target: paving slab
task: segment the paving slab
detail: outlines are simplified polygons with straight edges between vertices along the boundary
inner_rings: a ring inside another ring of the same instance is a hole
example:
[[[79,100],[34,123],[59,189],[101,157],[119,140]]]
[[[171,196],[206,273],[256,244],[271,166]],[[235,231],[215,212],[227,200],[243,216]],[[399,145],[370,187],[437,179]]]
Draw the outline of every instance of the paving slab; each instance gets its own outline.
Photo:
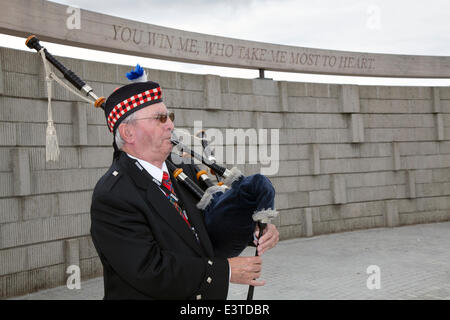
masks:
[[[282,241],[273,249],[263,255],[263,270],[261,278],[266,280],[266,286],[254,288],[254,300],[303,300],[307,299],[320,300],[326,299],[337,300],[344,300],[348,299],[365,300],[379,299],[384,300],[450,300],[450,222],[443,222],[388,228],[380,228],[316,236]],[[101,277],[83,281],[80,289],[69,290],[66,285],[41,291],[12,299],[45,300],[95,300],[103,298],[103,280]],[[249,286],[230,284],[228,300],[245,300]],[[254,248],[248,247],[241,255],[254,255]]]

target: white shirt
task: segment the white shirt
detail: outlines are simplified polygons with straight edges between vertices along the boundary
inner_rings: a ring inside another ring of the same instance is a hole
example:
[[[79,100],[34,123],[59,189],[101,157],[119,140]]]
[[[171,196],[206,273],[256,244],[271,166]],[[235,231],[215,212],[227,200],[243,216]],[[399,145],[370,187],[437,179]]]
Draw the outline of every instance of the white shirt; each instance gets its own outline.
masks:
[[[139,161],[139,162],[142,166],[150,175],[161,183],[162,183],[163,172],[169,173],[165,162],[163,162],[163,164],[162,168],[158,168],[158,167],[144,160],[135,157],[127,153],[127,155],[131,158]]]

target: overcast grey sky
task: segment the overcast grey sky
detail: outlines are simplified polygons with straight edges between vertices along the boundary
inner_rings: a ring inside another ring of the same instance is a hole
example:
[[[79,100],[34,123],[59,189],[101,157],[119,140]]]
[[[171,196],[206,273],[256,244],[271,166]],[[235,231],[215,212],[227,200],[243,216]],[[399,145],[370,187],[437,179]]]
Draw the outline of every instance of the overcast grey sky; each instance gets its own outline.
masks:
[[[287,0],[214,0],[130,0],[126,1],[112,0],[55,0],[54,2],[80,7],[80,8],[167,27],[248,40],[305,47],[378,53],[450,56],[450,0],[430,0],[426,1],[410,0]],[[71,56],[114,63],[133,64],[133,59],[146,67],[160,69],[197,73],[213,73],[225,76],[235,76],[249,78],[257,77],[257,71],[195,65],[113,54],[97,54],[84,49],[71,52]],[[386,79],[374,79],[351,77],[316,76],[285,73],[266,72],[266,76],[278,80],[355,83],[365,84],[372,83],[386,84]],[[450,80],[427,80],[415,81],[388,79],[390,84],[450,85]],[[69,55],[64,47],[51,44],[47,46],[55,55]],[[14,47],[13,38],[8,38],[8,44]],[[0,40],[2,47],[6,45],[3,36]]]

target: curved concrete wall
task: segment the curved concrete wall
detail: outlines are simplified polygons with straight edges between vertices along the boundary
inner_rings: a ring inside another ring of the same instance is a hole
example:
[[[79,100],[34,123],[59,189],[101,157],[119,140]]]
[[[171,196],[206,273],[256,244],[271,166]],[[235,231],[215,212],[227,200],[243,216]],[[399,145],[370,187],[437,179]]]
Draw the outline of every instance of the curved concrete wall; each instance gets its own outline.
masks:
[[[0,14],[0,32],[27,38],[31,34],[39,35],[39,39],[74,46],[155,58],[211,65],[292,72],[344,75],[425,78],[450,78],[450,57],[442,56],[424,56],[381,54],[318,49],[242,40],[186,31],[149,24],[75,8],[43,0],[0,0],[2,7]]]
[[[276,175],[270,177],[276,189],[276,207],[281,211],[276,223],[283,239],[365,228],[399,226],[409,224],[450,220],[450,88],[361,86],[284,82],[260,79],[250,80],[152,70],[147,70],[151,77],[162,85],[165,103],[177,113],[176,126],[193,131],[193,121],[202,119],[204,128],[279,129],[279,169]],[[95,110],[55,84],[53,99],[53,112],[61,150],[61,160],[55,163],[45,163],[45,132],[47,116],[47,103],[42,64],[36,53],[0,48],[1,61],[0,72],[0,298],[16,295],[66,283],[66,267],[75,263],[80,266],[82,279],[101,275],[101,267],[89,235],[89,211],[92,188],[111,162],[111,136],[105,125],[103,112]],[[62,62],[90,84],[98,95],[108,96],[117,86],[127,83],[124,75],[131,67],[62,58]],[[247,164],[239,166],[245,174],[258,173],[262,165]]]

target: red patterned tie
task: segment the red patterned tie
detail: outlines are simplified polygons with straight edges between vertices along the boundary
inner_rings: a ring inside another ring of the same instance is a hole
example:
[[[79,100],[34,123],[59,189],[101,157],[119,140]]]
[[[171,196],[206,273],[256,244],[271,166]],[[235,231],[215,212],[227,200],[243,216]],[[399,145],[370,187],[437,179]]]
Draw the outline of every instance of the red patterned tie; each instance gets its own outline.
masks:
[[[192,229],[190,224],[186,215],[175,200],[165,191],[167,197],[171,203],[172,203],[183,219],[187,224],[190,229]],[[174,196],[176,196],[168,173],[167,172],[163,172],[162,182],[163,186],[167,188]]]

